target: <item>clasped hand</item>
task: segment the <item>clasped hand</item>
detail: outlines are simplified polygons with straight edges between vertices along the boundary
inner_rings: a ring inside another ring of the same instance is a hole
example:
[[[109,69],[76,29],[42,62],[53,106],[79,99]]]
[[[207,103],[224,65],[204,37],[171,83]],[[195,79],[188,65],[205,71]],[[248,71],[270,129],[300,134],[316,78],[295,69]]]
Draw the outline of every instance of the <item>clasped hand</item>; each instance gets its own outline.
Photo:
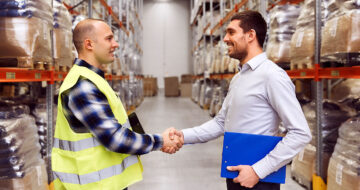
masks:
[[[183,145],[184,143],[183,133],[180,131],[178,131],[174,128],[168,128],[162,133],[163,141],[163,147],[160,149],[165,153],[167,153],[172,154],[179,150]]]

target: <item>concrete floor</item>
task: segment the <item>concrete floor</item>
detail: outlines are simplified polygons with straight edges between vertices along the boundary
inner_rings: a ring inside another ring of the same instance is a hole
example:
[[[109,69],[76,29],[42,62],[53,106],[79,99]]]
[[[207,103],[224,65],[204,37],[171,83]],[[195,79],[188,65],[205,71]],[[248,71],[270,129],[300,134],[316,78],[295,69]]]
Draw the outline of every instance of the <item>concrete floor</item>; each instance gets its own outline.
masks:
[[[220,169],[223,137],[217,139],[203,144],[189,145],[184,146],[180,151],[173,155],[165,154],[160,151],[155,151],[141,157],[144,168],[143,181],[130,186],[128,190],[226,190],[226,184],[225,179],[220,177]],[[178,129],[193,127],[211,119],[207,111],[203,110],[189,98],[165,98],[163,94],[159,94],[157,97],[145,98],[144,102],[137,108],[136,112],[144,128],[147,133],[161,133],[167,128],[172,126]],[[281,186],[281,190],[305,190],[291,179],[287,176],[286,184]]]

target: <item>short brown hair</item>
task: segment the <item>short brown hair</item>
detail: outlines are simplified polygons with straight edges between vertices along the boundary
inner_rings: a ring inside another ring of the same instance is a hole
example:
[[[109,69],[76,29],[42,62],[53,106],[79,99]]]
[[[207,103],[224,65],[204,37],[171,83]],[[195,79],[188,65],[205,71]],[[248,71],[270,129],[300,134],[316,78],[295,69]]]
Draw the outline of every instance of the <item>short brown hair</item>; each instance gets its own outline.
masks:
[[[104,20],[98,19],[89,19],[91,18],[80,21],[79,23],[78,23],[73,31],[73,42],[77,51],[78,52],[82,51],[83,43],[86,37],[92,36],[96,35],[93,33],[95,28],[93,24],[95,22],[99,21],[104,22]]]
[[[251,29],[255,30],[257,39],[260,46],[261,47],[263,46],[267,30],[267,26],[266,22],[260,13],[256,11],[246,10],[248,11],[243,11],[234,15],[231,19],[231,21],[236,20],[240,20],[240,24],[239,26],[244,30],[242,31],[247,32],[251,30]]]

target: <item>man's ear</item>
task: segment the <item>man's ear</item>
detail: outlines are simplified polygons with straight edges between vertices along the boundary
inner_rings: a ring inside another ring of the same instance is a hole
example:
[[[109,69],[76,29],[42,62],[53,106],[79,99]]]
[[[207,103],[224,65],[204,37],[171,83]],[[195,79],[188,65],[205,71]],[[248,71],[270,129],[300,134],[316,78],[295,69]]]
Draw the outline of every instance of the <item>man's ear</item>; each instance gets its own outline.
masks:
[[[255,39],[256,41],[256,31],[253,29],[249,30],[247,33],[248,41],[249,43],[254,41]]]
[[[84,42],[84,48],[88,50],[92,50],[93,49],[93,45],[92,40],[88,39],[85,39]]]

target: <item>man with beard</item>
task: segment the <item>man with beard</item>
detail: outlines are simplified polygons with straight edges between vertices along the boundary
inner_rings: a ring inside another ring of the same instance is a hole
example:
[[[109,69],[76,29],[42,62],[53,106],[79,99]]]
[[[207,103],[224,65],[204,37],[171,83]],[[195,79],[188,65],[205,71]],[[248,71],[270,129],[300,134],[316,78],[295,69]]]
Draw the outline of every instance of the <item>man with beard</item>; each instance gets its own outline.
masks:
[[[58,102],[58,112],[54,138],[54,146],[52,150],[52,168],[55,179],[54,183],[55,189],[79,189],[98,190],[102,189],[111,190],[121,190],[138,181],[142,180],[142,165],[137,155],[145,154],[155,150],[168,147],[167,151],[172,154],[179,149],[183,143],[177,136],[172,142],[168,134],[169,128],[161,135],[139,134],[132,131],[126,112],[120,100],[105,79],[101,67],[114,61],[114,52],[118,45],[110,28],[104,21],[95,19],[87,19],[78,23],[73,32],[74,43],[79,55],[60,88]]]
[[[184,137],[184,143],[202,143],[212,140],[221,136],[226,132],[233,132],[274,136],[278,133],[279,122],[282,121],[284,126],[288,131],[285,137],[276,146],[270,153],[253,165],[239,165],[226,168],[231,171],[239,171],[239,175],[235,178],[226,180],[228,190],[252,189],[257,190],[280,190],[280,184],[260,182],[259,181],[288,163],[294,156],[300,152],[311,139],[311,134],[307,123],[298,101],[295,95],[295,89],[293,84],[285,71],[268,59],[262,49],[267,29],[266,23],[261,14],[255,11],[244,11],[233,16],[230,23],[227,27],[224,42],[227,43],[229,56],[240,61],[239,72],[233,78],[230,84],[228,93],[224,101],[221,109],[215,118],[197,127],[185,129],[181,131],[171,131],[169,135],[171,139],[174,134]]]

